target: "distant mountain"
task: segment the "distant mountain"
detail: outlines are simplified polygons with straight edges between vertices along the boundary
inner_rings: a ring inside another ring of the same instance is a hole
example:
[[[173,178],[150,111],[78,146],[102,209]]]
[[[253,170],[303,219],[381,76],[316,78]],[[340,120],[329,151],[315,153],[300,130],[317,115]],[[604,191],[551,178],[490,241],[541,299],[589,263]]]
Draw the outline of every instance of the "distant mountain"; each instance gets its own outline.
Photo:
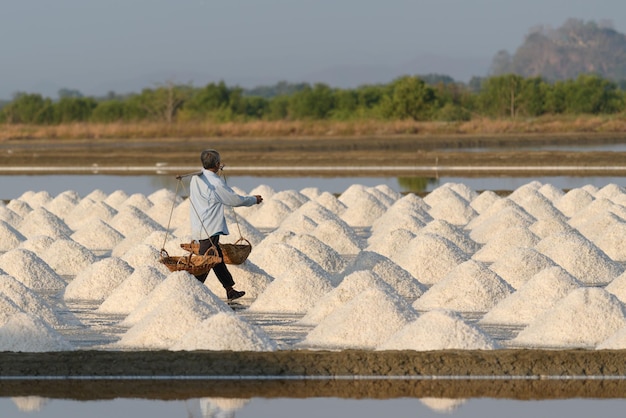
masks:
[[[617,81],[626,79],[626,36],[613,29],[611,21],[605,21],[598,23],[592,21],[588,22],[575,19],[570,19],[557,29],[541,26],[533,28],[526,37],[524,42],[512,56],[506,51],[499,51],[493,59],[490,75],[499,75],[512,73],[527,77],[540,76],[550,81],[572,79],[583,73],[593,73],[605,78]]]

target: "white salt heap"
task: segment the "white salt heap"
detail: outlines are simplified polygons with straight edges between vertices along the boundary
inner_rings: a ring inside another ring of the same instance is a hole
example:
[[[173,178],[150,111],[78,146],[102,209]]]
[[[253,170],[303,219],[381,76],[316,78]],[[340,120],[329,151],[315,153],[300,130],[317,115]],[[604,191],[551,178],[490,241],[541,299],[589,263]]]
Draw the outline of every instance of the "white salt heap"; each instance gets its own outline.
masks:
[[[48,249],[55,241],[55,239],[46,235],[37,235],[37,236],[29,238],[21,243],[18,248],[31,251],[38,255]]]
[[[610,212],[599,215],[585,222],[578,227],[578,231],[595,244],[600,249],[604,251],[609,257],[615,261],[622,262],[626,261],[626,240],[623,239],[626,234],[626,220]]]
[[[277,347],[276,343],[259,327],[251,324],[232,313],[220,312],[208,317],[186,334],[181,337],[178,342],[172,345],[171,350],[190,350],[237,351],[275,351]]]
[[[112,293],[114,289],[133,273],[132,267],[127,263],[121,259],[116,257],[109,257],[91,264],[88,268],[80,272],[65,288],[62,295],[64,300],[80,300],[103,301]]]
[[[502,259],[505,254],[514,248],[523,247],[532,248],[541,240],[526,227],[511,227],[502,230],[500,234],[490,238],[488,242],[481,248],[473,254],[472,259],[484,262],[494,262]]]
[[[595,198],[588,192],[581,188],[574,188],[566,193],[554,203],[555,207],[561,211],[566,216],[570,218],[580,211],[592,202]]]
[[[520,286],[518,290],[498,303],[480,319],[479,324],[528,325],[539,315],[555,306],[555,304],[576,289],[582,287],[581,283],[559,266],[552,266],[540,271]]]
[[[81,230],[84,227],[88,227],[87,228],[95,222],[104,222],[108,224],[117,214],[119,212],[102,201],[96,201],[86,198],[84,198],[78,203],[70,213],[65,216],[65,221],[68,226],[75,231]]]
[[[406,325],[394,334],[390,336],[388,340],[378,346],[377,350],[413,350],[420,351],[443,350],[488,350],[500,348],[498,344],[478,327],[467,323],[459,314],[453,311],[437,309],[421,314],[417,319]]]
[[[375,252],[389,258],[402,251],[403,251],[406,246],[416,235],[412,232],[406,229],[401,228],[399,229],[395,229],[388,233],[379,234],[375,236],[373,234],[370,238],[367,246],[364,250],[366,251]]]
[[[47,235],[54,238],[67,238],[72,234],[72,230],[57,216],[43,208],[39,207],[28,214],[24,216],[19,226],[20,233],[27,237],[32,237],[38,235]]]
[[[558,234],[547,237],[540,241],[536,246],[536,250],[550,258],[565,269],[576,278],[585,284],[590,285],[601,285],[610,283],[612,280],[623,272],[623,267],[619,264],[611,259],[602,251],[576,231],[566,233]]]
[[[438,188],[426,196],[424,200],[430,207],[429,214],[435,219],[444,220],[455,225],[465,225],[479,214],[469,205],[469,202],[449,187],[444,187]]]
[[[67,191],[62,193],[61,193],[44,205],[45,209],[62,219],[69,214],[80,201],[80,196],[74,191]]]
[[[17,228],[21,221],[22,217],[7,207],[4,206],[0,206],[0,219],[8,224],[13,227]]]
[[[13,249],[18,247],[20,243],[26,240],[26,237],[8,223],[4,221],[0,220],[0,252],[5,252]]]
[[[0,327],[0,351],[39,352],[62,351],[68,351],[73,350],[73,346],[51,327],[36,317],[27,313],[21,312],[13,315],[5,324]]]
[[[117,245],[124,239],[124,235],[112,227],[107,222],[97,219],[89,223],[83,225],[70,236],[72,240],[92,250],[109,250],[113,248]]]
[[[441,280],[430,288],[413,303],[413,307],[418,310],[426,311],[440,308],[464,312],[486,312],[511,293],[513,289],[495,273],[487,268],[485,264],[473,260],[469,260],[458,265]]]
[[[240,265],[229,265],[228,268],[232,275],[236,283],[235,288],[240,289],[245,289],[246,294],[245,299],[256,299],[260,294],[264,292],[266,288],[271,282],[274,279],[262,269],[248,259]],[[211,271],[204,283],[213,293],[221,297],[225,295],[225,290],[215,275],[214,271]]]
[[[122,281],[110,294],[102,303],[97,310],[102,313],[117,314],[128,314],[134,310],[142,300],[158,286],[161,282],[165,280],[166,276],[160,268],[152,265],[144,265],[136,267],[132,274]]]
[[[310,331],[300,345],[304,347],[321,348],[340,348],[373,349],[379,345],[404,326],[416,318],[417,314],[404,300],[397,295],[388,293],[378,287],[374,287],[359,294],[327,315],[314,329]]]
[[[551,309],[538,316],[511,341],[511,345],[526,347],[543,347],[592,348],[609,337],[621,328],[626,326],[626,312],[623,304],[613,295],[601,288],[580,288],[574,290],[561,300]]]
[[[366,188],[352,187],[347,192],[352,194],[344,198],[343,193],[338,199],[348,207],[339,215],[347,224],[353,227],[366,227],[371,226],[373,222],[386,212],[390,204],[383,201],[373,193],[370,189]]]
[[[33,209],[32,207],[25,202],[19,199],[12,199],[5,207],[11,210],[22,218],[29,214]]]
[[[501,199],[495,192],[488,190],[482,192],[476,197],[470,201],[470,206],[480,215],[490,207],[497,201]]]
[[[272,254],[258,266],[271,275],[274,279],[250,306],[249,310],[253,312],[277,312],[304,313],[324,295],[332,289],[330,277],[319,265],[295,248],[287,244],[277,243],[272,245],[271,250],[267,251]],[[299,266],[295,271],[294,266]]]
[[[314,236],[331,247],[340,254],[357,254],[364,246],[363,241],[350,226],[344,222],[339,220],[328,220],[318,223],[317,227],[310,234]]]
[[[87,268],[92,264],[97,261],[97,257],[89,250],[80,244],[70,239],[59,239],[52,243],[46,250],[41,253],[41,259],[45,261],[58,275],[75,275]]]
[[[447,239],[456,245],[456,246],[467,254],[473,254],[479,250],[480,250],[481,246],[470,238],[469,237],[466,232],[457,226],[451,224],[444,220],[439,219],[430,221],[420,232],[437,234]]]
[[[513,227],[529,227],[537,220],[534,217],[514,202],[506,198],[497,201],[490,207],[466,225],[466,229],[470,231],[469,236],[476,242],[483,244],[489,241],[494,237],[501,234],[503,230]]]
[[[534,249],[525,247],[513,247],[498,260],[491,264],[490,268],[514,288],[518,289],[532,277],[536,274],[545,269],[557,265],[550,258]]]
[[[27,287],[34,290],[53,289],[61,289],[67,284],[49,265],[34,253],[28,250],[18,248],[0,255],[0,269],[12,276]]]
[[[551,201],[536,189],[526,188],[519,188],[509,195],[508,198],[518,204],[531,215],[538,220],[556,219],[564,222],[567,221],[567,217],[555,207]]]
[[[447,239],[438,235],[427,233],[419,233],[414,239],[407,243],[405,248],[391,257],[393,261],[413,275],[419,282],[427,285],[431,285],[437,283],[448,273],[458,265],[468,260],[468,256],[453,243]]]

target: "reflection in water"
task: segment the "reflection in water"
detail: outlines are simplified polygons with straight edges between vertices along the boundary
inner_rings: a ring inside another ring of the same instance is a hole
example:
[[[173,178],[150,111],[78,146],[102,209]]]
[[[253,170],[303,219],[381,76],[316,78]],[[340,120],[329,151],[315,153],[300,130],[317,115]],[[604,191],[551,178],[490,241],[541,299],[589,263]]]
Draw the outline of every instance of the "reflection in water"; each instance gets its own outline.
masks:
[[[418,177],[399,177],[397,180],[402,192],[423,192],[428,190],[429,186],[439,184],[439,180],[434,178]]]
[[[50,401],[46,398],[36,396],[25,396],[21,397],[17,397],[11,398],[20,411],[28,412],[41,411],[46,404]]]

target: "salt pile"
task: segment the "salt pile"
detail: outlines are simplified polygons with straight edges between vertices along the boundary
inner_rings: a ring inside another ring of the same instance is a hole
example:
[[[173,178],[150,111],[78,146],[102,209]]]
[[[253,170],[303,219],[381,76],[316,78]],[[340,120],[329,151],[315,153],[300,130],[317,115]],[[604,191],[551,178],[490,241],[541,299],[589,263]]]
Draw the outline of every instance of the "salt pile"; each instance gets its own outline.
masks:
[[[626,325],[626,312],[623,304],[613,295],[601,288],[580,288],[574,290],[561,300],[551,309],[538,316],[511,341],[514,346],[531,347],[547,347],[592,348],[612,335]]]
[[[228,306],[214,295],[200,282],[188,273],[183,271],[171,274],[139,303],[136,309],[129,314],[120,325],[124,326],[133,323],[114,346],[118,347],[131,348],[169,349],[189,332],[197,328],[202,321],[219,312],[226,312],[230,310]]]
[[[242,265],[229,265],[228,268],[236,282],[236,288],[241,289],[245,289],[246,294],[245,299],[256,299],[260,294],[264,292],[267,287],[271,282],[274,279],[262,269],[248,259]],[[224,289],[212,270],[204,283],[214,294],[222,296],[226,293]]]
[[[109,257],[91,264],[88,268],[80,272],[65,288],[62,294],[64,300],[89,300],[103,302],[114,290],[114,289],[133,273],[133,268],[120,258],[114,257]]]
[[[373,193],[370,189],[363,186],[353,185],[343,194],[338,199],[348,207],[340,216],[347,224],[353,227],[366,227],[371,226],[373,222],[386,212],[390,204],[383,201]]]
[[[413,303],[414,309],[426,311],[440,308],[465,312],[486,312],[511,293],[513,289],[495,273],[487,268],[484,264],[473,260],[469,260],[458,265],[452,270],[440,281],[435,284]]]
[[[439,219],[431,221],[420,231],[426,233],[432,233],[444,237],[456,245],[456,246],[467,254],[473,254],[480,249],[480,245],[471,239],[466,232],[457,226],[451,224],[444,220]]]
[[[34,209],[27,203],[19,199],[12,199],[5,207],[9,209],[18,215],[23,218],[30,213]]]
[[[297,249],[287,244],[275,243],[269,251],[273,256],[259,263],[259,267],[271,275],[274,279],[250,306],[249,310],[255,312],[276,312],[305,313],[315,302],[332,289],[331,281],[328,274],[316,263]],[[299,266],[294,272],[293,266]]]
[[[561,211],[566,216],[570,218],[587,206],[594,200],[594,197],[587,191],[581,188],[574,188],[566,193],[554,203],[555,207]]]
[[[567,221],[567,217],[554,207],[553,203],[536,189],[522,187],[514,191],[508,198],[518,204],[527,211],[527,212],[538,220],[547,219],[555,219],[565,222]]]
[[[139,209],[133,206],[125,206],[110,220],[109,224],[126,237],[139,236],[144,236],[156,231],[163,231],[164,228]]]
[[[339,220],[327,220],[318,223],[317,227],[313,230],[311,234],[330,246],[340,254],[344,255],[349,254],[356,254],[365,246],[362,240],[350,226],[344,222]]]
[[[275,351],[277,347],[276,343],[259,327],[251,324],[232,313],[220,312],[210,316],[195,327],[189,332],[181,337],[179,341],[172,346],[171,350],[177,351],[182,350],[203,350],[226,351]]]
[[[605,213],[582,224],[577,228],[581,233],[606,253],[609,257],[615,261],[622,262],[626,261],[626,243],[624,239],[626,235],[626,221],[613,213]]]
[[[61,289],[67,284],[50,266],[33,252],[28,250],[18,248],[7,252],[0,256],[0,269],[12,276],[29,288],[34,290],[55,289]]]
[[[41,207],[36,209],[24,216],[19,226],[20,233],[29,238],[38,235],[47,235],[55,239],[68,237],[72,234],[72,230],[58,217],[45,209]]]
[[[130,314],[148,294],[153,291],[155,287],[165,280],[166,276],[161,269],[151,265],[143,265],[136,267],[132,274],[122,281],[110,294],[99,307],[97,311],[102,313],[117,314]]]
[[[0,351],[39,352],[62,351],[68,351],[73,350],[73,346],[51,327],[39,319],[29,314],[22,312],[18,312],[12,316],[6,323],[0,327]]]
[[[375,287],[356,296],[336,309],[322,320],[314,329],[310,331],[300,345],[304,347],[319,348],[340,348],[373,349],[379,345],[404,326],[416,318],[417,314],[404,300],[395,294],[390,294],[379,288]]]
[[[401,228],[399,229],[395,229],[391,232],[382,234],[382,236],[378,235],[372,235],[369,240],[367,245],[364,250],[366,251],[375,252],[391,259],[396,254],[404,250],[404,249],[409,242],[414,239],[416,235],[412,232],[406,229]]]
[[[18,199],[27,203],[32,209],[36,209],[42,207],[48,203],[52,200],[52,196],[46,191],[41,191],[37,192],[31,191],[27,191],[21,195]]]
[[[76,205],[80,202],[80,196],[74,191],[67,191],[60,194],[44,205],[45,209],[62,219],[73,210]]]
[[[49,246],[45,251],[41,253],[41,259],[45,261],[58,275],[75,275],[87,268],[92,264],[97,261],[97,257],[89,250],[80,244],[70,239],[58,239]]]
[[[18,247],[20,243],[26,240],[26,237],[22,235],[19,231],[14,228],[8,223],[4,221],[0,220],[0,252],[4,252]]]
[[[477,213],[479,215],[481,214],[494,204],[497,201],[501,199],[495,192],[488,190],[482,192],[476,197],[470,201],[470,205]]]
[[[413,350],[422,351],[458,349],[463,350],[487,350],[496,349],[500,346],[479,328],[464,321],[462,317],[454,311],[437,309],[421,314],[418,318],[390,336],[388,340],[378,346],[377,350]]]
[[[336,273],[342,271],[345,267],[346,262],[337,251],[332,248],[315,237],[308,234],[295,235],[295,236],[287,241],[287,243],[305,254],[318,264],[324,271],[331,273]]]
[[[555,306],[557,302],[565,297],[574,290],[583,287],[581,283],[559,266],[552,266],[540,271],[518,288],[518,290],[498,303],[480,319],[479,324],[528,325],[539,315]]]
[[[13,227],[18,227],[22,219],[22,217],[7,207],[3,206],[0,206],[0,220],[4,221],[9,225]]]
[[[69,238],[91,250],[109,250],[113,248],[117,245],[124,239],[124,235],[112,227],[107,223],[99,219],[96,219],[91,222],[82,226],[73,233]]]
[[[82,227],[89,227],[94,222],[104,222],[108,223],[119,212],[102,201],[95,201],[88,198],[84,198],[78,203],[70,213],[65,216],[65,222],[72,230],[76,231],[82,229]]]
[[[610,283],[612,280],[623,272],[622,266],[616,262],[612,260],[602,251],[576,231],[572,231],[567,233],[557,234],[542,239],[535,247],[538,251],[550,258],[565,269],[576,278],[585,284],[590,285],[604,285]]]
[[[48,249],[56,240],[46,235],[38,235],[28,239],[20,244],[18,248],[31,251],[38,255]]]
[[[438,235],[427,233],[419,233],[414,239],[409,242],[403,250],[391,257],[393,261],[413,275],[419,282],[427,285],[431,285],[437,283],[448,273],[458,265],[468,260],[468,256],[453,243],[445,238]]]
[[[502,259],[505,254],[514,248],[521,247],[533,247],[541,240],[526,227],[511,227],[502,230],[501,233],[493,237],[479,250],[473,254],[472,258],[478,261],[487,262],[494,262]]]
[[[529,227],[537,220],[514,202],[506,198],[497,201],[490,207],[466,225],[466,229],[470,230],[469,235],[475,242],[483,244],[489,241],[494,237],[501,234],[503,230],[513,227]]]
[[[468,201],[462,197],[451,188],[443,186],[438,188],[426,196],[424,200],[430,207],[429,214],[435,219],[444,220],[455,225],[465,225],[479,214],[470,206]]]
[[[300,324],[307,325],[317,325],[336,309],[346,304],[346,302],[371,289],[377,288],[388,294],[393,294],[394,290],[375,273],[367,270],[357,270],[347,275],[338,286],[319,299],[316,303],[299,321]]]
[[[496,273],[515,289],[519,288],[536,274],[545,269],[557,265],[550,258],[532,248],[522,247],[513,247],[499,259],[490,265],[490,269]]]

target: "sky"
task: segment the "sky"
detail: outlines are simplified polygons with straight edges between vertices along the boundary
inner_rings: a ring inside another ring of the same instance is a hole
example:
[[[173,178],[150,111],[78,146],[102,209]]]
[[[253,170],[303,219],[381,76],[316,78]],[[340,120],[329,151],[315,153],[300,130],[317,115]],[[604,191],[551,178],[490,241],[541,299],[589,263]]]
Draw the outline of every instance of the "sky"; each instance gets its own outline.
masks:
[[[370,83],[387,83],[402,75],[436,73],[449,75],[465,83],[473,76],[486,76],[493,57],[500,49],[515,53],[532,27],[543,24],[557,29],[569,18],[598,21],[609,20],[617,31],[626,33],[626,2],[620,0],[256,0],[0,0],[0,99],[9,100],[18,92],[37,93],[56,99],[61,88],[75,89],[88,96],[104,95],[111,91],[123,94],[170,83],[203,86],[211,82],[224,81],[227,85],[247,88],[284,82],[325,83],[333,87],[351,88]]]

